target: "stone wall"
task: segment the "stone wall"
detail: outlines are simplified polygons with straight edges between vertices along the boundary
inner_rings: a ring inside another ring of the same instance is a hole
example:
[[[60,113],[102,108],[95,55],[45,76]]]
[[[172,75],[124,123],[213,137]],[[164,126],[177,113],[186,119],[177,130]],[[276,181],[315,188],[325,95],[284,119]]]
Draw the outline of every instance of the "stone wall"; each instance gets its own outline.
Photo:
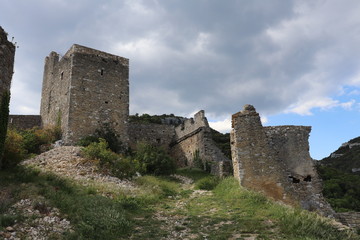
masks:
[[[127,145],[129,141],[128,132],[129,100],[129,60],[124,58],[75,44],[69,50],[60,60],[57,53],[53,52],[46,58],[45,63],[41,107],[41,115],[44,127],[51,125],[61,124],[64,140],[66,144],[72,144],[78,141],[82,137],[94,134],[96,130],[113,131],[118,137],[121,142]]]
[[[9,117],[8,126],[14,128],[23,130],[24,129],[30,129],[36,127],[41,127],[41,116],[39,115],[10,115]]]
[[[0,169],[1,167],[2,159],[7,130],[8,118],[9,95],[13,73],[14,62],[15,48],[14,44],[8,41],[7,37],[7,33],[0,26],[0,104],[1,108],[5,110],[0,113]]]
[[[341,222],[343,224],[348,226],[352,228],[359,229],[360,229],[360,212],[345,212],[343,213],[337,213],[336,216],[337,220]]]
[[[203,110],[195,114],[194,117],[186,120],[180,125],[175,128],[175,140],[171,148],[171,154],[177,161],[179,167],[194,166],[194,157],[197,152],[203,164],[204,168],[208,168],[213,175],[224,176],[231,174],[231,161],[225,157],[221,151],[215,144],[211,138],[211,131]]]
[[[263,127],[260,120],[260,116],[252,105],[245,105],[243,110],[233,115],[232,120],[231,144],[233,161],[234,175],[240,182],[242,186],[261,192],[270,197],[288,204],[294,205],[298,205],[307,210],[315,210],[324,215],[332,216],[334,213],[330,206],[324,199],[321,193],[321,182],[316,171],[309,153],[309,148],[308,139],[311,128],[302,126],[291,126]]]
[[[0,27],[0,99],[2,98],[1,97],[5,91],[10,91],[11,81],[13,74],[14,60],[15,52],[15,48],[14,44],[7,40],[7,34],[1,26]]]
[[[175,133],[175,128],[173,125],[159,124],[154,124],[148,123],[150,124],[140,123],[129,123],[129,145],[131,149],[135,150],[137,143],[142,142],[150,143],[150,144],[164,148],[168,152],[170,144],[174,141]]]

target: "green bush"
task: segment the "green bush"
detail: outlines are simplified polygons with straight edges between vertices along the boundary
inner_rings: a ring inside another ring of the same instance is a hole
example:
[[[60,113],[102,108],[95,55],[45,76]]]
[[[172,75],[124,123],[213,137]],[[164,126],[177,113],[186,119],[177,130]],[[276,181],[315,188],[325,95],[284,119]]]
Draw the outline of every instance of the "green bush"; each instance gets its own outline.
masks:
[[[5,144],[4,154],[3,155],[2,168],[13,168],[25,158],[27,152],[24,147],[24,140],[22,136],[16,131],[11,129],[9,129],[7,133]]]
[[[100,168],[105,172],[110,173],[114,176],[120,178],[129,178],[135,175],[140,165],[137,161],[132,159],[129,157],[125,157],[121,155],[117,154],[113,152],[109,149],[108,144],[105,139],[99,138],[99,142],[92,142],[86,147],[82,149],[82,153],[84,157],[90,160],[97,160]]]
[[[134,160],[129,157],[121,157],[116,161],[112,163],[111,170],[112,174],[117,177],[122,179],[123,178],[130,178],[135,175],[138,170],[138,166],[139,166],[138,162]]]
[[[195,187],[195,188],[203,190],[212,190],[219,184],[220,180],[218,177],[214,176],[210,176],[203,178],[196,182]]]
[[[144,143],[138,143],[136,150],[135,158],[139,163],[139,172],[143,174],[147,174],[162,175],[174,173],[176,169],[175,163],[173,159],[161,148]]]
[[[84,157],[90,160],[98,160],[101,167],[102,166],[110,165],[118,159],[118,155],[110,150],[108,147],[108,144],[105,139],[99,138],[99,142],[94,142],[82,149],[82,154],[83,152]]]
[[[87,136],[80,139],[77,143],[77,145],[84,147],[86,147],[90,145],[90,144],[96,142],[94,143],[98,143],[99,141],[99,137],[90,135],[91,136]]]

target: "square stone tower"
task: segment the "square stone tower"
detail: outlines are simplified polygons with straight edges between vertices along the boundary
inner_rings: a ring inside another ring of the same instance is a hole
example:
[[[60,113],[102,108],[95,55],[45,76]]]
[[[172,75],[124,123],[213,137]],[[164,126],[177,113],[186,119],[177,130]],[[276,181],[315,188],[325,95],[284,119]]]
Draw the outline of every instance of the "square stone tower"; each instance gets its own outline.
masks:
[[[128,145],[129,89],[129,60],[125,58],[82,46],[74,44],[61,59],[56,52],[51,52],[45,60],[40,114],[42,118],[42,123],[44,127],[49,126],[61,125],[63,137],[65,144],[74,144],[80,139],[85,136],[92,135],[98,130],[109,129],[114,132],[120,141],[126,146]]]

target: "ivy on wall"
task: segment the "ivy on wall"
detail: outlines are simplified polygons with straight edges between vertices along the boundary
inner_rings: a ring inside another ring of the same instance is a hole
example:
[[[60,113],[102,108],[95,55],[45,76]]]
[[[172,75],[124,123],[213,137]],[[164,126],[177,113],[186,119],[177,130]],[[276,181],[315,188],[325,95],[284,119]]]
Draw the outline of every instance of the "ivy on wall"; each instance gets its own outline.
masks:
[[[7,130],[8,121],[9,113],[10,91],[5,91],[0,100],[0,170],[2,165],[2,160],[5,142]]]

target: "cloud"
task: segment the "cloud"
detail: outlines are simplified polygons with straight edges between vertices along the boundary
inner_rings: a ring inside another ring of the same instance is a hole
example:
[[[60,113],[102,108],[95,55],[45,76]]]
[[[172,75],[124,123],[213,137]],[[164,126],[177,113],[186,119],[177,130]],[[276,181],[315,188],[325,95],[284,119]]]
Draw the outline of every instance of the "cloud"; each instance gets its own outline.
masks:
[[[240,110],[245,103],[253,104],[259,112],[267,116],[287,112],[308,115],[315,109],[328,109],[336,107],[353,108],[356,104],[348,100],[344,101],[337,99],[343,86],[359,86],[360,50],[357,46],[360,41],[360,19],[358,15],[360,4],[357,0],[350,0],[345,3],[333,0],[251,1],[241,1],[231,0],[224,2],[212,0],[208,1],[152,0],[102,1],[38,0],[30,4],[13,1],[6,1],[0,10],[0,19],[5,29],[19,41],[13,88],[14,104],[11,111],[38,113],[38,103],[41,91],[43,60],[52,50],[63,53],[75,42],[125,57],[130,59],[130,82],[131,112],[160,114],[169,113],[184,115],[203,109],[211,116],[225,126],[226,122],[225,117]],[[24,103],[19,96],[28,96],[27,104],[28,110],[22,110]]]

